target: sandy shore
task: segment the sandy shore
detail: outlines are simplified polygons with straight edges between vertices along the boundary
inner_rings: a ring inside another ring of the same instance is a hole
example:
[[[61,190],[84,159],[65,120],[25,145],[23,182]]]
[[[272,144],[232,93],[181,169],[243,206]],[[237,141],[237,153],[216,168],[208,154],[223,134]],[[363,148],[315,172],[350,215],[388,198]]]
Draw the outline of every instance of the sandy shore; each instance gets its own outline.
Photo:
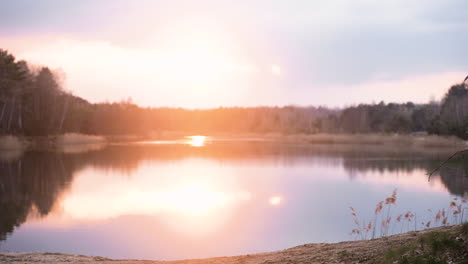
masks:
[[[245,264],[306,263],[381,263],[386,251],[390,248],[394,248],[409,243],[416,242],[419,236],[425,233],[433,231],[453,231],[457,226],[430,229],[416,232],[411,232],[378,239],[362,241],[352,241],[328,244],[329,243],[312,244],[308,244],[280,251],[248,255],[202,259],[197,259],[173,261],[137,260],[118,260],[96,257],[55,253],[20,253],[6,252],[0,253],[0,263],[69,263],[86,263],[141,264],[146,263],[157,264],[161,263],[170,264],[179,264],[183,263],[192,264],[229,264],[240,263]]]

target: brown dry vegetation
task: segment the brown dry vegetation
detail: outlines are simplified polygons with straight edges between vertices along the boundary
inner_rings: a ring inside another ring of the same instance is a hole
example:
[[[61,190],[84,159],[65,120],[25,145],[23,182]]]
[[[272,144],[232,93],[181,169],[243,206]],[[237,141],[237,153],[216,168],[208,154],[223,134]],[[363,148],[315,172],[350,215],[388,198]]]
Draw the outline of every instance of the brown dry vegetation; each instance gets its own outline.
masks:
[[[268,135],[267,138],[278,140],[291,143],[323,144],[348,144],[371,145],[387,145],[394,146],[417,147],[427,148],[450,147],[462,147],[468,144],[464,141],[455,137],[449,137],[430,135],[425,135],[419,136],[413,135],[391,134],[309,134],[283,135],[276,134],[278,135]]]
[[[428,208],[426,217],[420,215],[419,222],[415,212],[410,211],[400,212],[395,218],[391,207],[397,204],[397,189],[395,189],[390,196],[377,203],[373,218],[367,221],[360,219],[356,210],[350,205],[351,214],[355,227],[350,233],[358,239],[365,240],[388,236],[388,235],[424,229],[435,227],[448,226],[466,223],[468,215],[464,214],[468,211],[468,197],[456,197],[451,200],[446,208],[441,208],[436,212]]]
[[[382,151],[383,148],[396,149],[403,147],[407,149],[426,151],[440,150],[445,149],[451,151],[458,150],[467,146],[468,142],[462,140],[455,137],[449,137],[429,135],[417,136],[413,135],[385,134],[298,134],[286,135],[275,133],[264,134],[248,133],[233,134],[231,133],[217,133],[208,135],[218,140],[264,140],[281,143],[310,145],[358,146],[364,148],[375,147]],[[145,136],[129,135],[99,136],[71,133],[57,136],[41,137],[29,137],[22,141],[29,141],[28,147],[33,149],[62,148],[66,146],[92,144],[103,144],[107,142],[129,142],[155,140],[175,140],[191,134],[182,132],[166,132],[168,131]],[[3,148],[19,148],[24,146],[19,139],[15,137],[8,136],[0,138],[0,150]],[[3,138],[6,138],[5,143],[1,142]]]
[[[0,136],[0,151],[5,150],[14,150],[23,149],[24,147],[24,143],[18,138],[17,137],[8,135],[9,136]]]
[[[463,263],[463,259],[468,256],[468,234],[462,230],[462,226],[458,226],[444,227],[421,231],[402,234],[371,240],[354,241],[329,244],[324,243],[316,244],[308,244],[280,251],[266,253],[228,257],[219,257],[215,258],[172,261],[128,260],[115,260],[98,257],[52,253],[0,253],[0,263],[10,263],[14,264],[25,263],[92,263],[115,264],[180,264],[184,263],[191,264],[232,264],[236,263],[251,264],[318,263],[405,263],[400,260],[424,257],[426,253],[430,254],[435,245],[443,262],[405,262],[409,263],[447,263],[453,261],[452,263]]]
[[[75,133],[66,133],[66,134],[58,136],[56,140],[57,145],[66,145],[87,144],[92,144],[101,143],[105,142],[105,138],[101,136],[88,135]]]

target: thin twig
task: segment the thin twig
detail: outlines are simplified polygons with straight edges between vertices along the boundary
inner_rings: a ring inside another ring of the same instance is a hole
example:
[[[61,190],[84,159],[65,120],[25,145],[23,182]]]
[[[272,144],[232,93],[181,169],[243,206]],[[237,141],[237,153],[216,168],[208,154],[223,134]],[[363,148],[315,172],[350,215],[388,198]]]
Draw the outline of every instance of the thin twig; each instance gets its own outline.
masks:
[[[461,150],[456,152],[451,156],[443,162],[435,169],[432,171],[426,174],[430,177],[429,178],[428,180],[430,180],[430,178],[434,173],[440,169],[453,158],[459,154],[461,154],[465,152],[468,152],[468,149],[464,149],[466,150]]]

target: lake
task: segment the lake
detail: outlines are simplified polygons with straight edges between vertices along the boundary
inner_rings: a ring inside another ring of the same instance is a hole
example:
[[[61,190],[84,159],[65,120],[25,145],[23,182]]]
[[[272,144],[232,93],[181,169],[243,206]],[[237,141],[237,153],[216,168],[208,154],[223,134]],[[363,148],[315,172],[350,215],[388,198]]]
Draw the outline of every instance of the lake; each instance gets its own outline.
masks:
[[[80,146],[59,151],[32,151],[16,155],[1,155],[0,164],[0,251],[38,251],[93,255],[114,258],[158,259],[165,260],[247,254],[285,249],[306,243],[333,242],[357,239],[350,234],[354,226],[349,207],[355,207],[360,220],[372,220],[376,204],[397,189],[397,201],[390,211],[384,206],[384,213],[394,217],[409,210],[415,214],[412,224],[392,225],[390,233],[423,228],[421,222],[430,220],[437,209],[446,208],[452,199],[464,195],[468,189],[468,180],[464,170],[454,166],[444,168],[428,181],[427,173],[453,152],[449,151],[395,149],[390,146],[380,147],[284,144],[258,139],[237,140],[199,137],[192,137],[183,140],[142,142],[86,147]]]

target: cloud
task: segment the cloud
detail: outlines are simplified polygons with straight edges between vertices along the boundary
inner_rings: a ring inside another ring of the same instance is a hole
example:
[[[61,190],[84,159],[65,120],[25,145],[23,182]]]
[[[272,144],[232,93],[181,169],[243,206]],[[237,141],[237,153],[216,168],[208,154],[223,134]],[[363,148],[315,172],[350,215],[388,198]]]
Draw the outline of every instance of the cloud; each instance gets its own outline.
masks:
[[[255,105],[320,104],[337,105],[384,100],[425,102],[432,96],[439,99],[448,87],[459,79],[456,75],[468,66],[468,62],[463,56],[466,49],[468,22],[460,12],[467,5],[465,0],[398,0],[388,1],[354,0],[315,1],[301,0],[284,1],[278,0],[233,1],[204,0],[196,1],[98,1],[78,1],[71,7],[58,1],[45,0],[39,5],[34,1],[20,0],[7,4],[8,8],[0,10],[0,44],[18,56],[36,63],[62,69],[67,74],[66,87],[76,94],[92,101],[119,100],[132,96],[135,102],[144,105],[195,107],[212,107],[234,105]],[[14,18],[2,14],[6,10],[19,10]],[[424,81],[435,77],[433,83]],[[387,78],[373,78],[384,74]],[[402,87],[394,91],[389,87]]]
[[[14,47],[11,51],[20,59],[24,59],[33,64],[49,66],[54,69],[59,69],[66,74],[65,88],[75,94],[93,102],[112,101],[119,101],[130,97],[138,104],[148,106],[168,106],[197,108],[216,107],[224,105],[244,105],[273,104],[276,100],[271,100],[275,93],[277,85],[269,65],[261,66],[223,50],[218,51],[215,47],[202,45],[194,47],[190,41],[188,46],[166,47],[155,47],[151,49],[122,47],[105,41],[84,41],[62,37],[35,38],[20,39],[3,39],[3,43],[7,43]],[[259,94],[263,94],[263,102],[255,99]],[[12,45],[16,43],[28,43],[18,46]]]
[[[432,98],[441,99],[450,86],[461,81],[466,73],[457,71],[447,71],[422,74],[408,74],[396,79],[393,73],[378,73],[357,83],[337,84],[318,83],[308,80],[298,80],[298,75],[290,74],[284,75],[280,64],[265,64],[253,61],[236,61],[235,58],[203,57],[196,53],[180,54],[162,53],[157,49],[138,49],[126,48],[104,41],[84,41],[62,37],[41,37],[39,38],[23,38],[1,39],[19,59],[26,59],[34,64],[50,66],[55,69],[59,69],[66,74],[65,88],[75,94],[93,102],[110,101],[119,101],[130,96],[138,104],[150,106],[169,106],[199,108],[242,105],[246,106],[263,105],[289,105],[287,104],[341,106],[366,102],[404,102],[411,101],[419,103],[427,102]]]

